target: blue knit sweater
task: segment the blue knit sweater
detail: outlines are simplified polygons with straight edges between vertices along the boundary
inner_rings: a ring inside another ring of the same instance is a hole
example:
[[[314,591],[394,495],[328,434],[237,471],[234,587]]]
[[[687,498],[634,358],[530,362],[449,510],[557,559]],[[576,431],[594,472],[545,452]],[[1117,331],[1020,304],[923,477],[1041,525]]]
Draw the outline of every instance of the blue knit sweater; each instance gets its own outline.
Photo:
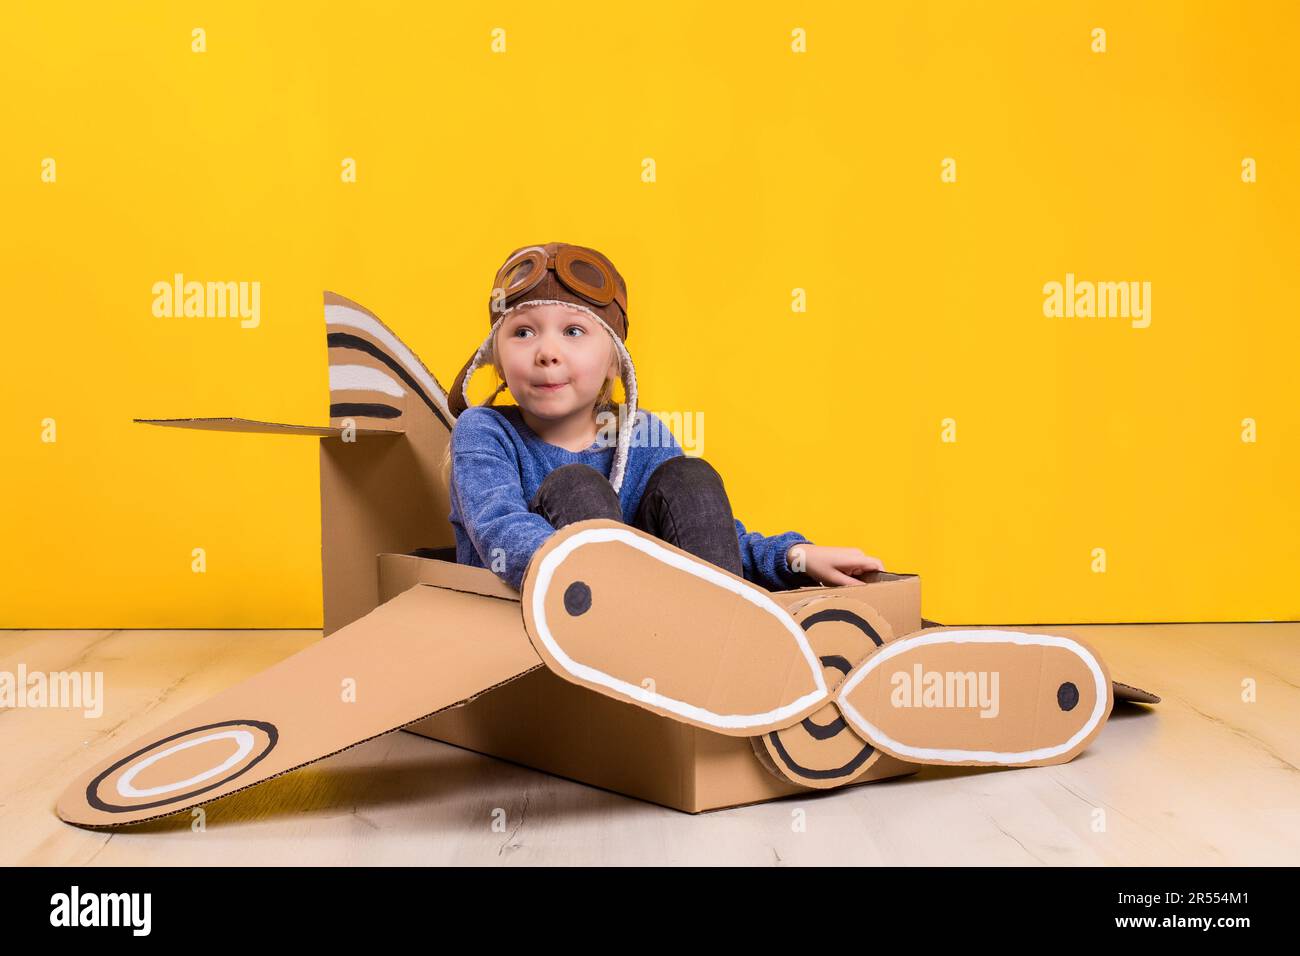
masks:
[[[456,419],[452,435],[452,473],[450,483],[450,519],[456,538],[457,562],[491,569],[514,590],[522,590],[522,580],[533,552],[556,530],[543,516],[530,512],[529,505],[547,473],[572,461],[586,463],[609,478],[616,448],[596,442],[587,449],[576,453],[542,440],[524,421],[518,406],[470,406]],[[816,583],[813,579],[791,570],[785,556],[790,546],[809,540],[794,530],[770,537],[747,531],[740,519],[735,519],[744,577],[770,590],[782,590]],[[686,453],[659,417],[638,408],[637,425],[646,431],[634,434],[660,435],[662,440],[630,445],[620,496],[623,520],[631,525],[650,475],[661,462]],[[503,557],[500,567],[492,568],[491,555]]]

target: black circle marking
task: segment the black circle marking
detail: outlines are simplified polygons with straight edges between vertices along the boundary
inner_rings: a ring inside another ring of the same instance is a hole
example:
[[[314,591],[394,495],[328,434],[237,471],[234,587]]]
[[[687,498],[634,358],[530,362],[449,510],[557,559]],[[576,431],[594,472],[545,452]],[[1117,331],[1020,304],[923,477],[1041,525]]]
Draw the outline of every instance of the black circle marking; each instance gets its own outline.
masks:
[[[851,624],[867,635],[879,648],[884,642],[871,624],[853,612],[841,609],[829,609],[817,612],[800,622],[803,629],[807,631],[816,624],[826,621],[837,621]]]
[[[817,724],[810,716],[802,721],[802,725],[812,738],[819,740],[828,739],[835,736],[846,728],[846,723],[841,715],[827,725]],[[826,655],[819,658],[824,667],[833,667],[846,676],[851,672],[851,666],[847,659],[840,655]]]
[[[878,647],[883,645],[883,640],[869,622],[850,611],[842,609],[828,609],[812,614],[800,623],[806,633],[815,624],[832,621],[852,624],[869,637]],[[820,740],[832,738],[847,727],[842,716],[826,725],[817,724],[810,716],[802,721],[803,727],[814,739]],[[832,666],[847,676],[853,665],[840,655],[828,655],[821,657],[822,666]]]
[[[818,770],[801,766],[796,762],[783,745],[777,731],[768,734],[773,747],[785,765],[791,770],[810,779],[831,779],[849,775],[859,768],[876,750],[872,745],[866,743],[856,755],[840,767],[826,770]],[[814,625],[826,622],[850,623],[868,636],[877,647],[883,646],[884,641],[869,622],[851,611],[843,609],[828,609],[813,613],[800,622],[806,633]],[[848,728],[842,715],[826,725],[817,724],[810,716],[801,722],[803,729],[815,740],[831,739]],[[850,662],[838,655],[827,655],[820,658],[822,665],[833,667],[847,675],[852,669]]]
[[[591,589],[584,581],[574,581],[565,590],[563,600],[566,612],[572,616],[579,616],[585,613],[590,609],[592,602]]]
[[[852,758],[840,767],[824,770],[819,770],[803,767],[796,762],[785,748],[777,732],[770,732],[769,738],[785,765],[797,773],[812,779],[830,779],[848,775],[859,768],[876,749],[868,743]]]
[[[1058,705],[1062,711],[1070,711],[1078,704],[1080,696],[1076,685],[1071,682],[1065,682],[1058,688],[1057,695],[1057,699]]]
[[[824,655],[820,657],[821,664],[825,667],[832,667],[839,671],[846,676],[851,672],[852,665],[846,658],[841,655]]]
[[[118,761],[95,777],[87,786],[86,800],[93,808],[107,812],[128,812],[159,807],[186,800],[220,787],[249,770],[267,756],[278,742],[278,729],[270,722],[251,720],[229,720],[187,729],[155,742]],[[265,732],[268,738],[266,748],[249,762],[226,777],[212,784],[187,793],[149,803],[124,806],[107,803],[98,796],[98,787],[106,778],[125,765],[169,742],[188,735],[226,726],[249,726],[258,728]]]

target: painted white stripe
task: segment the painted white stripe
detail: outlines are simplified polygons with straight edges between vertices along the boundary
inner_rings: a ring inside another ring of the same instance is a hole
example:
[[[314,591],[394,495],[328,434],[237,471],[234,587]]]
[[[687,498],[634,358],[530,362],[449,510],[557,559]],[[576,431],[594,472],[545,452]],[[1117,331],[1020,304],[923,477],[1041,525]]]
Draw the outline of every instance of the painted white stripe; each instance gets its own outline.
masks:
[[[353,390],[376,391],[397,397],[405,395],[407,390],[396,380],[384,372],[369,366],[355,365],[329,365],[329,387],[331,391]]]
[[[897,640],[888,644],[866,661],[841,684],[836,693],[836,704],[855,729],[869,740],[900,754],[920,759],[953,762],[972,760],[1006,764],[1046,759],[1068,751],[1093,730],[1104,715],[1107,695],[1106,679],[1098,662],[1087,650],[1075,641],[1065,637],[990,629],[986,630],[955,630]],[[1011,643],[1025,645],[1061,647],[1076,655],[1089,669],[1095,680],[1095,707],[1084,726],[1068,740],[1059,745],[1018,752],[1004,752],[917,747],[895,740],[863,716],[847,699],[848,694],[871,672],[892,658],[921,646],[943,643]]]
[[[809,705],[829,698],[821,666],[799,624],[779,605],[759,589],[745,586],[708,565],[683,556],[629,531],[615,528],[594,528],[573,534],[549,553],[538,567],[534,589],[532,610],[539,637],[559,666],[575,677],[614,690],[627,697],[715,727],[740,729],[768,724],[778,720],[793,719]],[[572,552],[588,543],[619,541],[636,548],[653,558],[721,587],[769,613],[787,629],[809,668],[816,690],[783,707],[757,714],[720,714],[652,691],[640,685],[627,682],[572,659],[553,637],[545,614],[544,599],[558,566]]]
[[[363,330],[385,346],[391,356],[401,363],[406,370],[422,387],[431,400],[436,404],[449,422],[454,420],[447,405],[447,396],[437,382],[411,350],[386,328],[369,316],[350,307],[339,304],[327,304],[325,308],[326,326],[335,325]]]
[[[254,745],[254,735],[246,730],[231,729],[212,733],[176,744],[146,758],[135,765],[118,779],[116,789],[122,797],[150,797],[185,789],[211,778],[236,765],[250,753]],[[233,737],[238,743],[236,751],[222,763],[185,780],[146,789],[136,789],[131,782],[137,774],[174,753],[215,740]]]

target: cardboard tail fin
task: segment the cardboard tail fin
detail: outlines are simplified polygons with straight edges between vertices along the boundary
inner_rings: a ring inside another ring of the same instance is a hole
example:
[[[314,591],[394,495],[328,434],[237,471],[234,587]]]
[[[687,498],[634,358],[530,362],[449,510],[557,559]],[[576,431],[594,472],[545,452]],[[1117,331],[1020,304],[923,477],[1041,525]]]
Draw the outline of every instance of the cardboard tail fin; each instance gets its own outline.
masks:
[[[446,459],[454,420],[447,406],[446,392],[417,356],[378,316],[343,296],[328,291],[323,294],[329,369],[330,419],[333,426],[401,429],[406,439],[382,445],[328,438],[321,441],[320,460],[324,634],[329,635],[374,608],[379,603],[378,554],[385,553],[407,554],[417,549],[445,549],[456,545],[450,521],[450,494]]]
[[[445,391],[413,350],[373,313],[348,298],[326,290],[323,296],[329,383],[329,426],[287,424],[240,417],[134,419],[142,423],[214,431],[308,436],[320,439],[320,475],[324,635],[330,634],[376,607],[379,602],[377,555],[384,553],[408,554],[422,548],[444,553],[456,544],[450,522],[449,463],[446,459],[453,422]]]
[[[374,314],[348,298],[326,290],[324,298],[329,384],[329,415],[331,423],[329,427],[278,423],[237,417],[133,419],[141,423],[219,431],[340,437],[349,432],[358,435],[384,435],[435,430],[450,433],[454,423],[444,389],[411,348]]]
[[[348,298],[326,291],[324,301],[329,370],[330,416],[332,425],[351,420],[364,427],[397,428],[403,431],[427,431],[433,420],[447,433],[453,428],[454,418],[449,409],[446,392],[416,354],[373,313]]]
[[[120,826],[170,815],[246,788],[460,704],[542,665],[521,629],[518,604],[419,583],[328,638],[192,708],[146,734],[82,774],[60,797],[55,810],[65,822],[91,828]]]

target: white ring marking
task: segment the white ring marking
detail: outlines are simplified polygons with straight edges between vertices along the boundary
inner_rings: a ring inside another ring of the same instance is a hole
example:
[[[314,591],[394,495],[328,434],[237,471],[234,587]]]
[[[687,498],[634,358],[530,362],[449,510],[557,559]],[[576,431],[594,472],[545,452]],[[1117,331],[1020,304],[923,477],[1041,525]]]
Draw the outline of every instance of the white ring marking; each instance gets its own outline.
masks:
[[[176,744],[139,762],[118,779],[116,788],[121,797],[146,797],[164,794],[200,783],[234,766],[250,752],[255,744],[253,734],[246,730],[233,729],[209,734]],[[136,775],[169,755],[205,743],[222,738],[235,738],[238,743],[236,751],[222,763],[185,780],[143,790],[135,788],[131,782]]]

